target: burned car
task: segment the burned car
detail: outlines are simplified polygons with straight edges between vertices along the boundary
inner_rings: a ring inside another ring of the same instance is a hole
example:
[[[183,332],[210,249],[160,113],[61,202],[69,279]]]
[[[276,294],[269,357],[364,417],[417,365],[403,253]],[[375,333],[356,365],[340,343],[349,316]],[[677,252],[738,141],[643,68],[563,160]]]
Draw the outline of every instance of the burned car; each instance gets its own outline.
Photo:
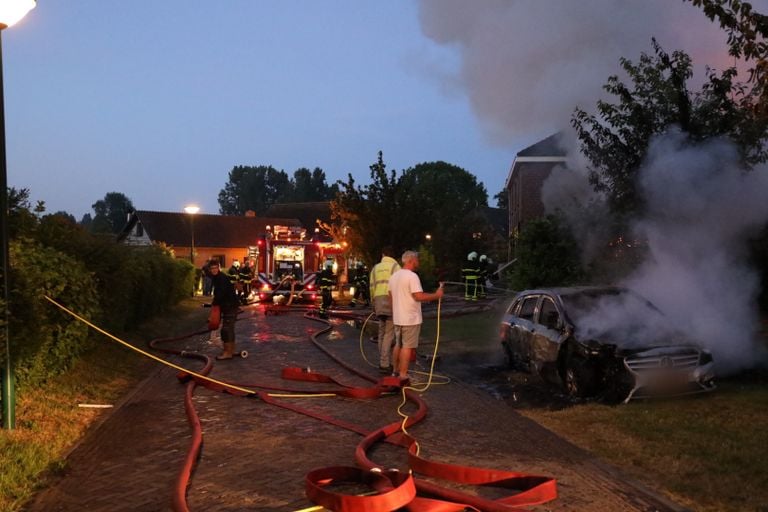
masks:
[[[506,311],[501,324],[501,343],[510,365],[517,370],[540,374],[545,381],[561,386],[572,397],[601,396],[612,401],[663,395],[674,395],[709,391],[715,388],[712,354],[678,333],[661,311],[644,298],[628,289],[619,287],[575,287],[523,291],[517,295]]]

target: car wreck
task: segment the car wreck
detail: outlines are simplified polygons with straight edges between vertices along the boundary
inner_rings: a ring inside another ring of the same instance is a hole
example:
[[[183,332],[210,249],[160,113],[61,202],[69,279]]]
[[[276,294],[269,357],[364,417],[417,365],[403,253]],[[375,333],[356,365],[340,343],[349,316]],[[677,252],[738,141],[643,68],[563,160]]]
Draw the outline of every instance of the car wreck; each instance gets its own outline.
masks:
[[[519,293],[506,310],[501,323],[500,340],[509,364],[516,370],[539,374],[545,381],[560,386],[572,397],[600,397],[610,401],[628,401],[632,399],[706,392],[714,389],[714,363],[711,353],[682,335],[654,305],[628,288],[612,287],[581,287],[529,290]]]

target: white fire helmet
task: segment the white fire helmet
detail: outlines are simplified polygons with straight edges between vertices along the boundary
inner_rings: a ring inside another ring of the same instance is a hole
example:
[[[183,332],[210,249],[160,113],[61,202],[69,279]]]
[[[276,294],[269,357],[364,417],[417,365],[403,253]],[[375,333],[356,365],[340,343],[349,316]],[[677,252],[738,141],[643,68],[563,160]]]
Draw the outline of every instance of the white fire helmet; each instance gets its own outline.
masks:
[[[484,254],[480,256],[479,261],[482,262],[487,260],[487,256]]]
[[[477,252],[473,252],[475,251],[468,253],[467,259],[470,261],[472,261],[476,260],[478,256]]]

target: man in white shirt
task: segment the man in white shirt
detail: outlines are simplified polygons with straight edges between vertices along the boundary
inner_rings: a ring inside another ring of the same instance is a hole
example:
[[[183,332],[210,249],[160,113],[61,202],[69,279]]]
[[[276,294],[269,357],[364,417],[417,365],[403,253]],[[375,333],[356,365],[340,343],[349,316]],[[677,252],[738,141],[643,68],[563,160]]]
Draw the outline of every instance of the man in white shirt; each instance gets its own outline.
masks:
[[[416,272],[419,266],[418,252],[413,251],[406,251],[402,256],[403,268],[395,272],[390,279],[388,285],[388,292],[392,303],[393,321],[395,328],[395,346],[393,350],[393,355],[394,372],[401,378],[406,379],[412,352],[417,348],[422,320],[421,303],[440,299],[443,295],[443,289],[442,282],[436,292],[432,293],[424,292],[419,278]]]

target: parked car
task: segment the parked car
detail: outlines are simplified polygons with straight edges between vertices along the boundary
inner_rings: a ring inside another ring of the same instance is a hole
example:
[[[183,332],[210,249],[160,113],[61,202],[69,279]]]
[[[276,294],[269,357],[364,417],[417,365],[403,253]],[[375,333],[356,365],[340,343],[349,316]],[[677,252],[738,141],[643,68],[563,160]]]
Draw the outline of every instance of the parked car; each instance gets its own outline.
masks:
[[[610,399],[627,401],[631,399],[662,395],[676,395],[714,390],[714,365],[711,353],[682,336],[663,313],[647,300],[626,288],[616,287],[576,287],[524,291],[518,294],[507,309],[502,320],[500,333],[501,343],[510,365],[519,370],[540,374],[546,381],[562,386],[568,394],[575,397],[604,396]]]

